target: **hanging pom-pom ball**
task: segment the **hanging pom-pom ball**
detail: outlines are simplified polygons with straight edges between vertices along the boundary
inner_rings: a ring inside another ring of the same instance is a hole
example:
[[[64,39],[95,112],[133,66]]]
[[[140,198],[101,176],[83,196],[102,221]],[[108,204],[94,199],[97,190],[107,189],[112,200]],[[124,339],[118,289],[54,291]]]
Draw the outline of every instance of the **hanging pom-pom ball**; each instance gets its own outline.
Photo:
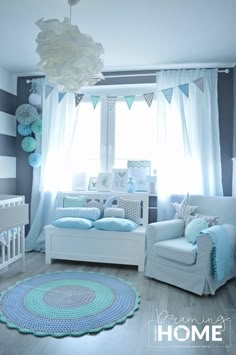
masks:
[[[35,121],[37,118],[38,120],[38,113],[35,107],[29,104],[21,104],[17,109],[15,114],[18,122],[24,125],[28,125]]]
[[[40,119],[38,119],[32,123],[31,126],[32,132],[36,135],[41,135],[42,131],[42,120]]]
[[[31,134],[32,132],[31,127],[32,126],[28,125],[19,124],[17,127],[18,134],[22,136],[27,136]]]
[[[35,139],[31,137],[27,137],[23,139],[21,144],[22,148],[25,152],[31,152],[35,150],[37,144]]]
[[[31,153],[28,158],[28,161],[31,167],[32,166],[33,168],[37,168],[41,166],[41,160],[42,162],[41,154],[37,153]]]
[[[29,100],[28,98],[30,104],[37,107],[37,106],[41,106],[41,96],[37,93],[32,93],[31,95],[30,93]]]

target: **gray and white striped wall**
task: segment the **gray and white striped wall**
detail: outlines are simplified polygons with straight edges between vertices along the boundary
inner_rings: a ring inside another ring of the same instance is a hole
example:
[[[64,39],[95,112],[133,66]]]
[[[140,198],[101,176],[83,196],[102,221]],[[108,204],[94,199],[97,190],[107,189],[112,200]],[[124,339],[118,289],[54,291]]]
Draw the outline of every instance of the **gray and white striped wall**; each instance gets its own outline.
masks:
[[[17,101],[17,79],[15,75],[11,74],[4,69],[0,68],[0,194],[16,194],[16,120],[14,115],[15,113]]]

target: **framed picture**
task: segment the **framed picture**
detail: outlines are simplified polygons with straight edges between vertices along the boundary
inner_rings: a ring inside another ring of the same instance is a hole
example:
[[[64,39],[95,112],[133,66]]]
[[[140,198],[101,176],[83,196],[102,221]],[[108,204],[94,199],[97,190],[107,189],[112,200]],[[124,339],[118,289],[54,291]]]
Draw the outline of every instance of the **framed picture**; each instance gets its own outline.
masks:
[[[127,192],[128,174],[128,169],[113,169],[112,172],[112,191],[119,192]]]
[[[112,183],[112,174],[110,173],[99,173],[97,180],[97,184],[96,187],[97,191],[103,192],[104,191],[111,191]]]
[[[77,173],[73,175],[72,188],[73,191],[85,191],[87,188],[87,174],[85,173]]]
[[[88,187],[88,191],[96,191],[97,179],[97,177],[90,177],[89,180]]]
[[[128,170],[128,175],[133,178],[135,185],[135,191],[138,192],[144,192],[148,191],[148,187],[147,176],[150,176],[151,164],[151,162],[146,160],[128,160],[127,164]]]

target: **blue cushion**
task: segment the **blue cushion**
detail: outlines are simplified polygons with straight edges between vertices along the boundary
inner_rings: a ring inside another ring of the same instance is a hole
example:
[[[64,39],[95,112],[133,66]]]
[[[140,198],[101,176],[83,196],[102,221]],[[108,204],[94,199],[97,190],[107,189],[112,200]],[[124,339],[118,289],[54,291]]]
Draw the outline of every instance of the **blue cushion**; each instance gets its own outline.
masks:
[[[86,198],[83,196],[76,197],[70,196],[65,196],[63,200],[63,207],[85,207],[87,203]]]
[[[133,230],[138,227],[138,224],[130,220],[121,218],[111,217],[106,217],[108,218],[103,218],[94,222],[93,224],[96,229],[112,231],[123,231],[128,232]]]
[[[65,217],[76,217],[88,219],[92,221],[94,221],[100,218],[101,216],[101,211],[99,208],[93,207],[75,207],[73,208],[57,208],[56,211],[56,219],[62,218]]]
[[[56,220],[52,222],[53,225],[60,228],[64,228],[79,229],[89,229],[93,227],[92,221],[84,218],[65,217]]]
[[[197,218],[193,220],[186,226],[185,231],[185,236],[187,240],[191,243],[195,243],[196,241],[197,235],[204,229],[208,228],[208,224],[204,219],[200,218]]]

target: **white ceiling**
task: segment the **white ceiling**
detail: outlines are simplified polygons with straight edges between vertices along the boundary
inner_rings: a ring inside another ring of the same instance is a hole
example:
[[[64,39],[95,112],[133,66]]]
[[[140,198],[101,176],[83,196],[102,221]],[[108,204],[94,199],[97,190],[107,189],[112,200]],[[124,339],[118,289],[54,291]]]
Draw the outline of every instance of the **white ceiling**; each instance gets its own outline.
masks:
[[[72,10],[72,23],[77,24],[81,32],[90,34],[96,41],[102,43],[105,52],[103,57],[105,71],[113,70],[152,69],[170,67],[185,67],[206,66],[231,67],[236,64],[236,0],[118,0],[81,0]],[[64,16],[69,16],[69,6],[66,0],[0,0],[0,66],[12,72],[19,74],[35,73],[39,70],[37,66],[39,58],[36,52],[36,38],[39,30],[35,23],[39,18],[56,18],[63,20]]]

